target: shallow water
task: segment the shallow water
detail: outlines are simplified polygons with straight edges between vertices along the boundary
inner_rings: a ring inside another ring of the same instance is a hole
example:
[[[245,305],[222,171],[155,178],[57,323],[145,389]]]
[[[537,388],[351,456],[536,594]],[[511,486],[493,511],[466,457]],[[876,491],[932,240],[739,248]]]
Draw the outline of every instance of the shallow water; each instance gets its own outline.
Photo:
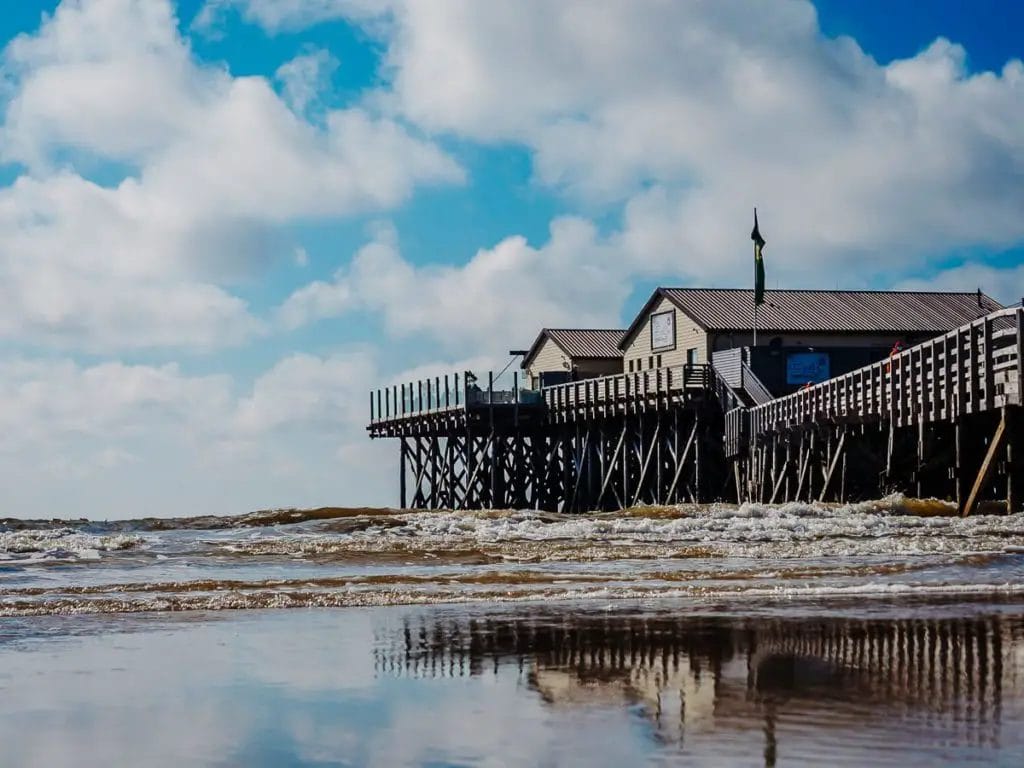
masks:
[[[0,623],[0,743],[4,744],[4,764],[37,766],[177,765],[252,766],[321,765],[413,766],[834,765],[1024,765],[1024,606],[1012,600],[952,601],[742,601],[738,604],[658,599],[638,601],[404,606],[321,610],[23,617]]]
[[[403,512],[364,509],[268,512],[233,518],[185,518],[171,521],[143,520],[111,523],[0,521],[0,616],[441,603],[479,601],[664,598],[863,597],[957,594],[1008,596],[1024,594],[1024,515],[953,517],[942,504],[893,499],[847,506],[805,504],[642,508],[620,513],[572,516],[527,511]]]
[[[574,517],[527,511],[443,512],[343,509],[104,523],[81,521],[0,521],[0,738],[6,765],[628,765],[640,763],[712,765],[906,765],[1024,764],[1024,515],[953,518],[944,504],[893,498],[866,504],[647,508]]]

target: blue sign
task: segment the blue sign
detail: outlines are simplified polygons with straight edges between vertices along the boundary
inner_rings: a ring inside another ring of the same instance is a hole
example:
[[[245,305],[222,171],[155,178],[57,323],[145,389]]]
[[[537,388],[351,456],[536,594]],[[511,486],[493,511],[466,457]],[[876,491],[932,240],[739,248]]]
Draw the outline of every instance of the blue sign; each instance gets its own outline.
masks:
[[[829,357],[827,353],[812,352],[790,353],[787,358],[787,384],[794,385],[803,385],[809,382],[814,383],[820,383],[830,378]]]

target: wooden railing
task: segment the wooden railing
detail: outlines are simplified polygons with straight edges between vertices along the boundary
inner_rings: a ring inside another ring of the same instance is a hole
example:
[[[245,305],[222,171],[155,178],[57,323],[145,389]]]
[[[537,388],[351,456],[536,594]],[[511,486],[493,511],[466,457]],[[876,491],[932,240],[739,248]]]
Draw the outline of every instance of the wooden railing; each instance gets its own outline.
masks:
[[[551,418],[556,421],[563,420],[574,414],[604,415],[660,402],[668,402],[669,398],[687,390],[710,389],[712,372],[708,365],[684,365],[680,366],[589,379],[543,388],[541,392]]]
[[[1021,388],[1024,381],[1024,340],[1024,308],[1017,307],[999,311],[879,362],[750,409],[751,431],[755,436],[812,422],[889,420],[898,427],[924,422],[943,420],[1022,403]]]
[[[538,404],[542,401],[538,392],[519,388],[518,372],[512,373],[512,390],[494,389],[494,374],[489,374],[484,388],[479,385],[479,378],[468,372],[439,376],[377,389],[370,392],[370,426],[379,424],[427,415],[454,412],[477,406],[518,404]]]

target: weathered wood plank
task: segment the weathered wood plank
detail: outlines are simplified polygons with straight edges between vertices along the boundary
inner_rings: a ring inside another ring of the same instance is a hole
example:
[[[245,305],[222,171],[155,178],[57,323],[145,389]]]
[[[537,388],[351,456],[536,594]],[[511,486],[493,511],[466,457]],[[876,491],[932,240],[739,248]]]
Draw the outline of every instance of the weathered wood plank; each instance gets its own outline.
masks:
[[[980,495],[994,468],[997,456],[1003,446],[1006,434],[1007,418],[1004,411],[977,475],[965,505],[961,511],[962,516],[966,517],[971,515],[975,511]]]

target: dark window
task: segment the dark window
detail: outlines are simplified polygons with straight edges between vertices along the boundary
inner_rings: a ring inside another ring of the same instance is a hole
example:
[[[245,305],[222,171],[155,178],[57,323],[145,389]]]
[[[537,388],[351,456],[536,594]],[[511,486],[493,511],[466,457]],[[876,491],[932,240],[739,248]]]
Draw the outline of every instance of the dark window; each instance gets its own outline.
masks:
[[[649,357],[649,369],[653,369],[655,367],[654,362],[654,357],[653,355]]]
[[[656,357],[656,363],[658,368],[662,367],[662,356],[663,355],[659,354]]]
[[[695,365],[697,362],[697,348],[688,348],[686,354],[686,363],[689,365]]]

